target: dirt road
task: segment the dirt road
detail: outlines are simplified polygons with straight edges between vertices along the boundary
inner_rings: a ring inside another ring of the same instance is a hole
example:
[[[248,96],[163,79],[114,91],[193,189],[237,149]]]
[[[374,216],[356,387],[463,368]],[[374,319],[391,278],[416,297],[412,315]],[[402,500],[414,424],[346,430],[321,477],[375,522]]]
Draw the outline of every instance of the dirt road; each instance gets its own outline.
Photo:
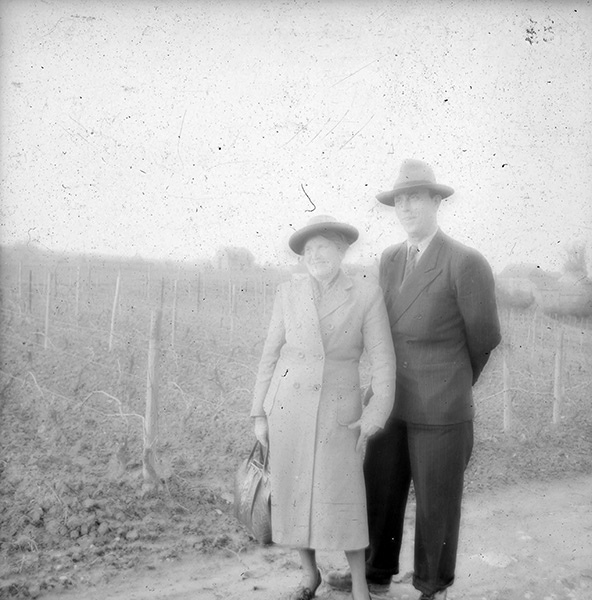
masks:
[[[530,483],[489,494],[466,497],[456,583],[450,590],[448,600],[592,600],[592,476],[551,483]],[[93,587],[73,589],[63,593],[43,595],[46,600],[172,600],[277,600],[300,580],[296,553],[278,547],[268,547],[250,552],[213,557],[194,556],[167,563],[157,563],[141,571],[129,571],[106,583],[101,582],[100,573],[88,578],[95,583]],[[404,577],[402,582],[392,584],[388,597],[400,600],[416,600],[419,594]],[[413,515],[409,513],[402,568],[411,571]],[[321,553],[319,557],[322,569],[345,566],[344,559],[337,553]],[[323,583],[317,594],[318,600],[349,600],[349,595],[332,591]]]

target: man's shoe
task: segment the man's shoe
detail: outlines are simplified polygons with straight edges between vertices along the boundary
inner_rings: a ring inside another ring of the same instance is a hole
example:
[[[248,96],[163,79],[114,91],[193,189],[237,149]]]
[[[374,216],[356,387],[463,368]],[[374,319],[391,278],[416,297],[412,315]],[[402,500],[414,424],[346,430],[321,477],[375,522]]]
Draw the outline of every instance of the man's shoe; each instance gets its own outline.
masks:
[[[431,593],[433,594],[428,594],[422,593],[420,597],[419,596],[419,600],[446,600],[447,596],[447,589],[446,589]]]
[[[388,593],[390,588],[391,582],[391,577],[378,580],[367,580],[368,587],[369,593],[377,595],[384,594]]]
[[[349,569],[338,571],[331,571],[326,574],[325,579],[326,583],[335,590],[349,592],[352,590],[352,586],[351,573]],[[368,589],[370,593],[379,595],[387,593],[389,591],[391,582],[391,577],[379,579],[367,579]]]

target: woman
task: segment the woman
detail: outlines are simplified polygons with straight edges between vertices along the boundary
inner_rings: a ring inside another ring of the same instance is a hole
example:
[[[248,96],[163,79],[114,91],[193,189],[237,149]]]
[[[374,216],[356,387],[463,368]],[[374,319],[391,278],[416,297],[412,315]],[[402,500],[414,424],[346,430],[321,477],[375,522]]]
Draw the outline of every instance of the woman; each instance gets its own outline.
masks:
[[[312,218],[307,225],[293,234],[289,241],[290,248],[301,257],[308,273],[295,275],[292,280],[279,286],[257,376],[251,413],[256,437],[265,445],[270,444],[270,457],[273,541],[299,549],[304,574],[302,583],[290,596],[291,600],[310,600],[321,583],[321,576],[316,564],[315,550],[344,550],[352,572],[352,593],[354,600],[370,600],[365,577],[365,547],[369,544],[363,471],[363,452],[367,438],[383,427],[394,403],[395,358],[386,309],[379,287],[365,280],[353,281],[340,268],[346,249],[359,237],[357,229],[327,216]],[[365,349],[370,359],[374,395],[365,408],[361,402],[359,360]]]

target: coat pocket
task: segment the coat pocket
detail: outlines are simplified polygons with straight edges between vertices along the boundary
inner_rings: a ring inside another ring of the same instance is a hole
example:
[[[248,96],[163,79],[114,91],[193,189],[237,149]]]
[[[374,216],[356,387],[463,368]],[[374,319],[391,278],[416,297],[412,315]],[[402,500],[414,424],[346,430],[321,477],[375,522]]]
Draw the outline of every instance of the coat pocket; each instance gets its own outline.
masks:
[[[338,424],[342,426],[346,427],[357,421],[362,416],[362,404],[359,389],[348,393],[340,393],[335,395],[336,415]]]

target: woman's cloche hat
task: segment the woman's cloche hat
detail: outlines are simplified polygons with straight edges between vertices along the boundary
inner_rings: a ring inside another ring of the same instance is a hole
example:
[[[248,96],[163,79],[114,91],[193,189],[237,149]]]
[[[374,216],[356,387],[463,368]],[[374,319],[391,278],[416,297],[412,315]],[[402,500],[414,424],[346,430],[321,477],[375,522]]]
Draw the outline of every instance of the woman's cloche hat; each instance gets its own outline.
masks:
[[[356,228],[348,224],[337,221],[334,217],[327,215],[319,215],[311,218],[305,226],[296,231],[290,236],[288,244],[291,249],[297,254],[302,255],[305,243],[309,239],[317,235],[323,235],[329,232],[336,232],[342,234],[350,245],[358,239],[359,233]]]
[[[426,188],[442,196],[442,199],[446,198],[454,193],[454,189],[448,186],[437,183],[433,170],[428,164],[423,161],[415,159],[405,159],[401,165],[398,177],[392,190],[379,193],[376,197],[381,203],[391,206],[394,206],[394,198],[396,194],[422,188]]]

